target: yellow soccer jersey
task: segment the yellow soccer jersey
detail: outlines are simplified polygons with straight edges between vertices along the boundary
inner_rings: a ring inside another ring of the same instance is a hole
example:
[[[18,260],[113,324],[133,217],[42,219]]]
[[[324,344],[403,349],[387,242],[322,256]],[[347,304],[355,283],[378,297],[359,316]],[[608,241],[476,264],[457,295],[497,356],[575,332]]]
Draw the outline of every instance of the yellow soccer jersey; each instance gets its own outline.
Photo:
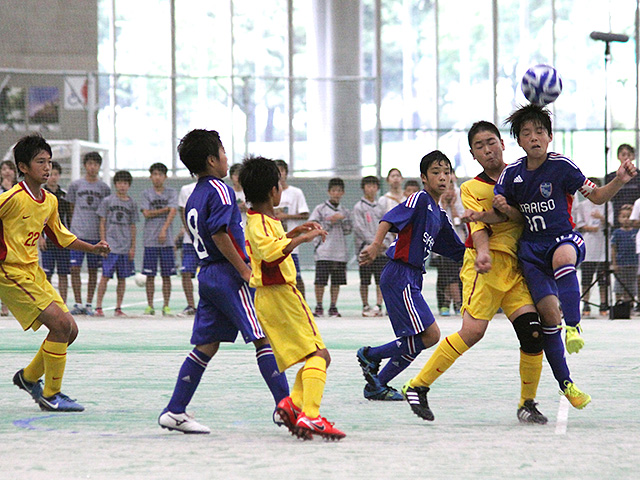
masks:
[[[503,251],[515,257],[517,256],[517,243],[523,231],[523,225],[512,221],[508,221],[501,223],[492,225],[488,225],[481,222],[474,222],[469,224],[471,234],[475,232],[486,228],[489,233],[489,244],[490,250]],[[463,183],[460,188],[461,192],[461,197],[464,208],[479,211],[490,211],[492,208],[495,181],[483,172],[474,178]],[[469,248],[473,248],[472,238],[470,234],[465,245]]]
[[[70,232],[60,221],[58,213],[58,202],[56,196],[41,188],[42,199],[37,200],[24,182],[20,182],[12,188],[0,195],[0,261],[12,264],[26,264],[38,262],[38,240],[44,232],[57,246],[65,248],[78,238]]]
[[[286,235],[281,220],[251,210],[247,211],[247,220],[245,229],[246,245],[251,261],[251,272],[250,287],[258,287],[283,284],[296,284],[296,267],[289,253],[285,256],[282,252],[291,241]]]

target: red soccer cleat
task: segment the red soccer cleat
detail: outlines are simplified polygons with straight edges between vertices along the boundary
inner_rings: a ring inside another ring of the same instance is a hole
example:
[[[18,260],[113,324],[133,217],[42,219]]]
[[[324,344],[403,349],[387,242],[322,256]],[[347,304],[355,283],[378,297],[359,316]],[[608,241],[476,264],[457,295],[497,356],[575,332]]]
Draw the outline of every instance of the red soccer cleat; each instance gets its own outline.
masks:
[[[309,418],[303,413],[301,413],[296,421],[295,430],[295,434],[300,438],[307,440],[311,440],[313,435],[319,435],[328,440],[339,440],[345,437],[347,435],[334,427],[334,423],[328,421],[326,418],[319,416],[315,418]]]
[[[285,425],[291,433],[295,435],[295,426],[297,418],[301,412],[301,411],[292,401],[290,396],[287,396],[279,402],[274,413],[274,423],[279,426]]]

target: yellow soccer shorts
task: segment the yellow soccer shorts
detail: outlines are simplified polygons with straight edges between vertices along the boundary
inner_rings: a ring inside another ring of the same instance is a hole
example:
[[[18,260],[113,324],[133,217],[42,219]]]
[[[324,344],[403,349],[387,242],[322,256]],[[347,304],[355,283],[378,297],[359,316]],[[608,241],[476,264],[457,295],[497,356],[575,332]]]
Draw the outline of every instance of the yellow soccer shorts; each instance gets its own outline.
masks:
[[[0,298],[19,322],[24,330],[32,329],[37,331],[42,324],[37,319],[44,309],[54,302],[65,312],[69,311],[59,294],[48,281],[45,273],[36,262],[24,265],[0,263]]]
[[[255,297],[255,306],[259,322],[271,344],[280,371],[284,371],[291,366],[303,360],[317,350],[326,348],[314,319],[312,312],[301,294],[295,286],[289,284],[257,287]]]
[[[463,301],[462,312],[467,311],[474,318],[484,320],[491,320],[500,307],[509,318],[517,309],[527,305],[534,305],[530,294],[516,258],[504,252],[498,251],[491,251],[492,263],[492,268],[488,273],[480,274],[475,271],[474,264],[476,257],[476,249],[466,249],[462,268],[460,273],[460,277],[463,284]]]

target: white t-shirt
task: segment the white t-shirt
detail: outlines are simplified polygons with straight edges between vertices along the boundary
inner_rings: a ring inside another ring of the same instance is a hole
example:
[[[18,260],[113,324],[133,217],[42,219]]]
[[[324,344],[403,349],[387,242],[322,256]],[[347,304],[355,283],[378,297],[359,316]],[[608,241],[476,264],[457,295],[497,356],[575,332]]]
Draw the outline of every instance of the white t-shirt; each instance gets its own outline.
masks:
[[[398,205],[406,200],[406,196],[405,198],[403,194],[399,202],[390,192],[389,191],[378,200],[379,205],[383,208],[385,213],[389,211]]]
[[[282,209],[286,214],[295,215],[305,213],[309,213],[309,210],[303,191],[299,188],[289,185],[282,193],[280,203],[277,208]],[[287,232],[304,223],[306,220],[288,219],[282,222],[284,228]],[[298,246],[292,251],[293,255],[298,253]]]
[[[584,226],[597,227],[600,229],[596,232],[581,232],[585,241],[586,253],[584,261],[593,262],[605,262],[605,254],[604,219],[595,218],[594,214],[604,217],[604,205],[597,205],[588,200],[578,202],[576,198],[573,205],[572,216],[576,225],[575,229],[578,230]],[[612,226],[614,222],[613,210],[611,202],[609,202],[608,222]]]
[[[183,210],[178,214],[183,215],[184,213],[184,209],[186,205],[188,199],[195,188],[197,182],[193,182],[182,187],[179,193],[178,200],[178,206]],[[183,239],[183,243],[191,244],[192,242],[189,234],[186,230]],[[183,225],[181,219],[181,226]]]

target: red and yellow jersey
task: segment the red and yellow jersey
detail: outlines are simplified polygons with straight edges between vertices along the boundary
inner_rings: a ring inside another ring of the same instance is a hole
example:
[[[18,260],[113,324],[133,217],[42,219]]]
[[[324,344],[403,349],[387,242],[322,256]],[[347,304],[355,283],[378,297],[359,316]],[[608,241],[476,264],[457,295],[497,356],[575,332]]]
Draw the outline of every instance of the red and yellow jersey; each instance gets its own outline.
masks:
[[[466,242],[467,248],[474,248],[471,234],[482,229],[487,229],[489,236],[489,246],[490,250],[501,251],[517,257],[517,247],[518,241],[523,231],[523,224],[511,221],[490,225],[480,222],[475,222],[469,223],[469,228],[470,234]],[[464,208],[477,211],[490,211],[492,207],[494,195],[494,186],[496,182],[483,172],[474,178],[463,183],[460,188],[461,192],[461,197]]]
[[[280,220],[271,217],[254,211],[250,209],[247,213],[247,220],[245,229],[246,245],[247,251],[251,260],[251,272],[250,287],[258,287],[285,284],[296,285],[296,268],[290,254],[283,255],[283,251],[292,240],[287,237]]]
[[[41,199],[37,199],[29,189],[25,182],[21,182],[0,195],[0,261],[12,264],[26,264],[38,262],[38,240],[44,232],[57,246],[63,248],[68,246],[78,238],[70,232],[61,222],[58,213],[58,202],[56,196],[41,188]]]

